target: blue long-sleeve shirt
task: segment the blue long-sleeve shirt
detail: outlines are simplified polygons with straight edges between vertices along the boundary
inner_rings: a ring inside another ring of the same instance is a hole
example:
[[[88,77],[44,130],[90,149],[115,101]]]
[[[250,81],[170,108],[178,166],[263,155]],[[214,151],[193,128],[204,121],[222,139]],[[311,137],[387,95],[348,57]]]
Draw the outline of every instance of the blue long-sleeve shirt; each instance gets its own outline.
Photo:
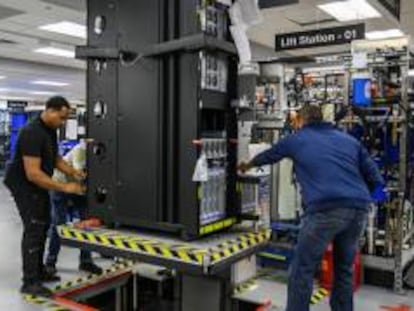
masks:
[[[322,122],[309,124],[305,126],[295,134],[290,135],[283,139],[268,150],[256,156],[252,161],[253,166],[261,166],[275,163],[284,158],[289,158],[293,160],[296,177],[301,187],[302,199],[306,212],[310,213],[336,207],[345,207],[367,209],[371,200],[368,183],[376,187],[384,185],[384,181],[376,165],[360,142],[349,135],[337,129],[329,123]]]

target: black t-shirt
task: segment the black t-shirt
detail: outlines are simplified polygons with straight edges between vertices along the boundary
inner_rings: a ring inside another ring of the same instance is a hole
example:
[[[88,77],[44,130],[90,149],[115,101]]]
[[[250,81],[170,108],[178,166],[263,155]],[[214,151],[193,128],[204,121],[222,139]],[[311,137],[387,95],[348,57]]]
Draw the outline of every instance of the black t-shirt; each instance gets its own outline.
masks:
[[[11,164],[8,167],[6,171],[5,183],[11,191],[15,193],[20,190],[29,191],[45,191],[45,190],[32,183],[27,179],[23,162],[23,156],[37,157],[41,158],[41,168],[43,172],[52,177],[55,166],[55,164],[58,154],[57,134],[55,130],[47,127],[40,117],[38,117],[21,129],[17,141],[15,154]]]

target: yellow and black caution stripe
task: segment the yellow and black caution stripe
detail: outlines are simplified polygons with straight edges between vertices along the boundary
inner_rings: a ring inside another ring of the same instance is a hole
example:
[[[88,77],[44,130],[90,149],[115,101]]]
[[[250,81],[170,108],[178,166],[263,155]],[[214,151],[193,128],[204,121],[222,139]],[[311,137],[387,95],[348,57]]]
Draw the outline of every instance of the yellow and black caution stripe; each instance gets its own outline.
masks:
[[[108,276],[121,270],[125,270],[131,268],[133,265],[133,261],[120,261],[122,262],[115,263],[109,267],[104,270],[102,274],[90,274],[86,276],[63,282],[55,286],[52,290],[55,292],[60,292],[65,291],[86,285],[91,283],[102,279],[108,277]]]
[[[321,302],[327,297],[329,296],[329,291],[323,288],[318,288],[320,289],[315,290],[312,295],[311,300],[311,304],[313,305],[317,304]]]
[[[237,294],[241,294],[247,291],[252,290],[256,288],[258,283],[257,280],[260,279],[271,276],[274,271],[275,270],[269,269],[263,269],[259,271],[258,271],[256,275],[253,277],[241,283],[236,285],[233,290],[233,294],[235,295]]]
[[[241,294],[254,289],[257,287],[257,280],[262,278],[267,279],[269,279],[269,275],[271,278],[271,273],[268,271],[264,271],[260,272],[254,277],[250,279],[235,286],[233,292],[234,295]],[[310,304],[315,305],[321,303],[324,299],[328,297],[330,293],[327,289],[321,288],[317,288],[319,289],[314,290],[313,295],[312,293]]]
[[[199,232],[200,235],[204,235],[212,233],[230,227],[237,222],[237,219],[235,217],[231,217],[231,218],[224,219],[219,221],[208,224],[200,227]]]
[[[248,248],[265,243],[270,239],[271,235],[271,230],[266,229],[256,232],[244,233],[240,235],[235,239],[230,241],[227,241],[212,248],[209,253],[211,265],[212,264],[216,263]]]
[[[253,289],[257,287],[257,278],[255,277],[235,286],[233,293],[234,295],[241,294],[248,291]]]
[[[82,230],[67,226],[60,226],[60,235],[64,238],[109,247],[157,256],[162,258],[173,259],[192,264],[203,265],[204,260],[205,250],[201,250],[192,247],[186,244],[169,244],[159,241],[137,236],[119,234],[110,231],[96,230]]]
[[[23,295],[23,299],[27,302],[32,304],[41,305],[48,311],[72,311],[73,309],[58,304],[51,300],[41,297],[30,295]]]
[[[243,233],[232,239],[216,246],[210,249],[200,249],[192,247],[190,244],[168,244],[164,242],[135,235],[127,235],[108,230],[86,230],[78,229],[68,226],[60,226],[59,231],[62,238],[82,242],[125,250],[156,256],[167,259],[171,259],[191,264],[202,266],[206,264],[212,264],[232,256],[234,254],[254,246],[265,243],[270,239],[271,231],[267,229],[254,232]],[[233,220],[229,219],[225,225],[230,225]]]
[[[56,293],[65,291],[77,288],[105,278],[121,270],[125,270],[131,268],[135,262],[132,261],[122,260],[118,262],[105,269],[102,274],[90,274],[86,276],[71,280],[63,282],[55,286],[52,291]],[[69,311],[74,309],[61,305],[51,300],[42,297],[30,295],[23,295],[24,300],[29,303],[33,304],[42,305],[49,311]]]

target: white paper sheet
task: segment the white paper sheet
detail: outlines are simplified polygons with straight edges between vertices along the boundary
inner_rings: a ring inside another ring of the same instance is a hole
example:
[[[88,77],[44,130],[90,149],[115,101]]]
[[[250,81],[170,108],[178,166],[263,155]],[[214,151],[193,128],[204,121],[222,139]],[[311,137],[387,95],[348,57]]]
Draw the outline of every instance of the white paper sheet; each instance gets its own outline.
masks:
[[[353,64],[353,68],[358,69],[363,69],[368,67],[368,56],[366,52],[357,52],[352,54],[353,58],[352,60]]]
[[[66,139],[71,140],[75,140],[77,139],[78,131],[78,124],[77,120],[69,119],[66,123]]]

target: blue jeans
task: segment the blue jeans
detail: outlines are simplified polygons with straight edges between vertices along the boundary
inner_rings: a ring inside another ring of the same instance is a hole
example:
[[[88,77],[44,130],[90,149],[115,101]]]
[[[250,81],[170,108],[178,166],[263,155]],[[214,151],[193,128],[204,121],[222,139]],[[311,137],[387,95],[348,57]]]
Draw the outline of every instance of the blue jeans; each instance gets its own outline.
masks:
[[[86,205],[86,196],[73,195],[60,192],[52,192],[50,193],[52,209],[51,210],[51,216],[50,239],[48,253],[46,260],[46,265],[50,265],[55,266],[57,261],[61,246],[61,242],[57,230],[57,226],[67,223],[69,220],[69,203],[73,203],[73,209],[79,213],[79,217],[82,221],[87,218]],[[88,251],[81,250],[80,255],[80,263],[88,263],[92,262],[91,253]]]
[[[304,216],[295,251],[295,255],[291,265],[290,270],[288,289],[288,299],[286,311],[310,311],[310,301],[313,289],[313,280],[316,270],[320,264],[324,253],[329,243],[333,243],[334,251],[334,281],[330,303],[332,311],[353,311],[353,262],[359,246],[359,240],[365,228],[368,212],[363,210],[348,208],[335,208],[325,211],[306,215]]]

